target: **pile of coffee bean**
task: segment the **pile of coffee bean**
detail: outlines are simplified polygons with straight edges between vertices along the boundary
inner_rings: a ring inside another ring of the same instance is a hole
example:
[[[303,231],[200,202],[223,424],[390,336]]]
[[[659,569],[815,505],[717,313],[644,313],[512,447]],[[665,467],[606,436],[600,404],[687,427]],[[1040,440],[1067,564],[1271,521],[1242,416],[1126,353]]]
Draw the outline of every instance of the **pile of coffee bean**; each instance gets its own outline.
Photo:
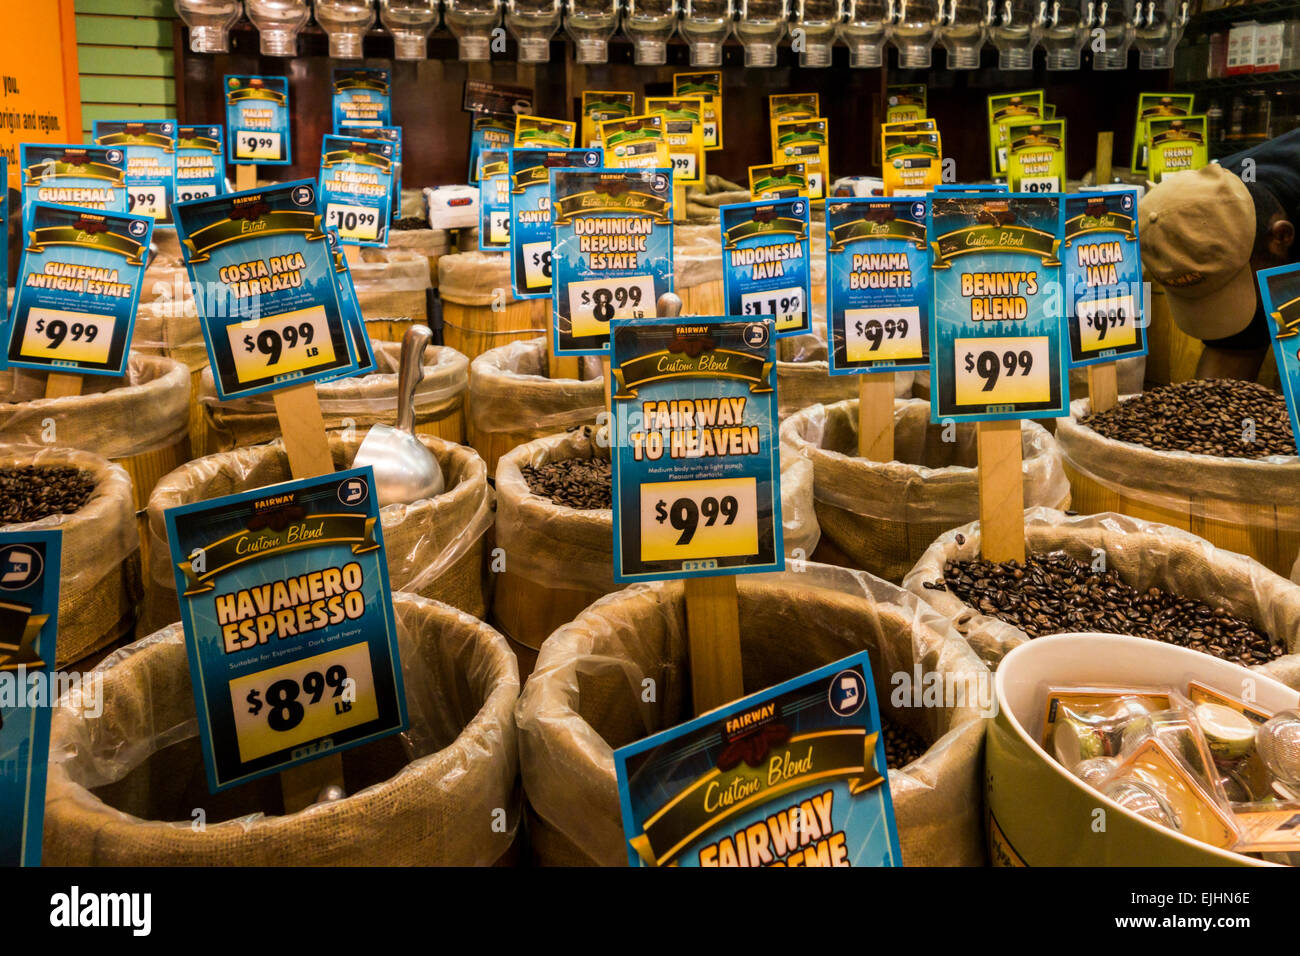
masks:
[[[94,490],[93,473],[70,466],[22,466],[10,468],[0,468],[0,525],[32,522],[51,515],[75,513],[86,504]]]
[[[925,583],[926,589],[950,591],[972,608],[1019,628],[1032,638],[1063,632],[1090,631],[1131,635],[1186,647],[1246,666],[1261,664],[1283,655],[1286,649],[1250,623],[1233,616],[1227,609],[1153,587],[1141,592],[1125,583],[1115,570],[1100,571],[1063,553],[1030,556],[1023,565],[1014,561],[998,563],[981,560],[947,562],[943,582]]]
[[[1181,451],[1223,457],[1257,459],[1275,455],[1296,455],[1296,445],[1283,395],[1255,382],[1221,379],[1190,381],[1154,388],[1124,401],[1103,412],[1089,415],[1080,422],[1105,437],[1160,450]]]
[[[915,732],[886,716],[882,715],[886,764],[889,769],[901,769],[923,755],[928,748],[924,740]]]
[[[430,228],[427,219],[419,216],[412,216],[408,217],[401,217],[392,222],[391,229],[398,231],[403,231],[425,229]]]
[[[612,504],[611,479],[611,463],[604,458],[570,458],[546,463],[536,467],[526,466],[521,471],[533,494],[550,498],[554,503],[581,510],[610,509]]]

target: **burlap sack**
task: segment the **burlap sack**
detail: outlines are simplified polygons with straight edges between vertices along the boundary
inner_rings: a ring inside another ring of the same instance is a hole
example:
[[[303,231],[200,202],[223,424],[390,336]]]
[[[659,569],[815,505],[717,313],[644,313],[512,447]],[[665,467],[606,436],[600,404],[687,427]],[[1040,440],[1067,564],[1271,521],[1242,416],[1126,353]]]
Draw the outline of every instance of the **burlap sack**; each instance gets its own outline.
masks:
[[[802,572],[739,578],[740,621],[745,693],[753,693],[865,649],[870,652],[876,695],[883,714],[918,733],[932,745],[925,755],[906,767],[888,771],[894,809],[905,865],[980,865],[985,861],[981,771],[984,725],[977,697],[991,703],[990,675],[964,642],[929,607],[899,589],[859,572],[807,563]],[[523,781],[530,808],[530,843],[541,864],[627,864],[612,750],[692,718],[683,585],[672,583],[633,586],[602,599],[547,640],[517,708]],[[915,679],[916,668],[972,689],[963,706],[916,707],[911,694],[896,692]],[[643,702],[644,681],[654,681],[655,701]]]
[[[389,259],[389,252],[398,253],[397,259],[402,259],[410,252],[425,259],[428,266],[430,286],[436,289],[438,285],[438,263],[441,257],[450,252],[451,238],[447,230],[424,228],[420,229],[389,229],[387,248],[348,246],[349,250],[359,250],[358,258],[362,261],[380,261]]]
[[[871,462],[857,457],[858,401],[854,400],[827,406],[816,405],[792,416],[781,427],[781,441],[814,463],[814,499],[823,543],[831,545],[818,556],[864,570],[895,582],[899,582],[934,539],[944,531],[979,516],[976,428],[974,424],[933,425],[928,404],[914,399],[895,402],[895,461]],[[1053,439],[1040,425],[1028,420],[1021,422],[1025,506],[1069,507],[1070,492]]]
[[[74,514],[48,516],[35,522],[0,524],[0,533],[58,529],[62,536],[56,662],[59,667],[79,660],[127,635],[135,625],[138,605],[142,595],[140,543],[130,478],[124,469],[88,452],[39,446],[0,444],[0,470],[33,465],[47,467],[76,467],[92,474],[95,488],[86,504]]]
[[[421,436],[421,441],[433,452],[442,470],[447,488],[435,498],[386,506],[380,512],[391,587],[444,602],[476,617],[485,617],[483,538],[493,519],[493,494],[488,484],[485,465],[474,450],[430,436]],[[166,531],[165,511],[176,507],[292,480],[288,459],[281,440],[272,443],[224,452],[191,462],[165,477],[156,487],[148,505],[149,562],[145,611],[138,632],[142,636],[179,620],[179,610]],[[330,449],[336,469],[350,468],[365,433],[330,436]]]
[[[468,306],[482,306],[503,305],[514,302],[537,301],[516,299],[512,292],[509,255],[505,253],[470,251],[448,255],[439,260],[439,296],[445,300]]]
[[[499,458],[519,445],[537,438],[561,432],[573,426],[596,423],[597,417],[605,411],[604,386],[601,380],[552,379],[547,376],[547,354],[545,336],[523,341],[518,341],[487,351],[473,361],[471,371],[468,439],[486,461],[490,476],[494,476]]]
[[[400,593],[394,597],[410,730],[342,753],[348,798],[284,816],[276,776],[210,796],[203,766],[184,638],[176,624],[109,656],[93,673],[103,677],[103,714],[95,719],[64,700],[53,717],[43,845],[45,865],[150,866],[491,865],[509,853],[518,827],[517,746],[512,712],[519,688],[515,662],[502,637],[482,622],[435,602]],[[505,810],[504,832],[492,825],[499,810]],[[204,827],[193,827],[196,808],[204,811]]]
[[[174,360],[131,352],[125,377],[83,376],[81,395],[54,399],[44,399],[47,373],[12,368],[0,371],[0,441],[34,444],[51,444],[90,451],[109,459],[124,459],[185,441],[190,380],[186,368]]]
[[[859,392],[860,378],[855,375],[831,375],[825,333],[824,316],[820,311],[821,307],[813,304],[814,324],[812,333],[779,340],[777,369],[779,414],[782,421],[813,404],[828,404],[856,398]],[[908,398],[912,395],[914,372],[894,372],[895,398]]]
[[[572,458],[611,458],[606,439],[590,426],[522,444],[499,460],[496,477],[498,501],[495,525],[495,545],[504,551],[505,568],[496,581],[493,622],[510,638],[535,649],[554,630],[598,598],[621,588],[613,580],[613,526],[611,509],[581,510],[560,505],[531,492],[521,469]],[[781,498],[784,553],[806,560],[816,547],[819,535],[813,507],[811,464],[795,454],[781,455]]]
[[[397,386],[400,343],[372,341],[377,368],[374,373],[318,384],[317,391],[327,430],[355,429],[361,435],[375,423],[393,424],[396,420]],[[468,386],[468,359],[451,348],[430,345],[425,350],[424,379],[417,387],[415,398],[415,431],[459,442],[463,433],[463,408]],[[273,395],[265,394],[224,402],[217,398],[210,369],[204,373],[199,392],[209,426],[209,454],[268,442],[281,436]]]
[[[1071,416],[1058,420],[1056,438],[1074,493],[1076,510],[1087,513],[1114,511],[1183,528],[1218,546],[1252,556],[1278,575],[1288,575],[1300,549],[1300,509],[1295,492],[1300,481],[1300,457],[1276,456],[1256,460],[1157,450],[1104,437],[1080,421],[1091,412],[1087,399],[1071,403]],[[1241,422],[1225,424],[1225,428],[1240,429]]]
[[[486,253],[474,250],[445,256],[439,260],[439,288],[443,341],[467,355],[471,360],[491,349],[514,341],[530,339],[549,330],[551,299],[516,299],[512,293],[509,256],[501,253]]]
[[[1025,511],[1027,554],[1060,552],[1091,564],[1104,554],[1106,569],[1117,571],[1126,583],[1139,590],[1156,587],[1187,597],[1201,600],[1252,623],[1273,638],[1284,642],[1288,654],[1257,669],[1300,690],[1300,587],[1247,557],[1214,547],[1206,541],[1180,529],[1116,514],[1072,516],[1045,507]],[[981,658],[994,667],[1008,651],[1030,639],[1026,633],[1012,625],[978,612],[947,591],[924,588],[924,584],[943,581],[943,568],[948,561],[978,558],[980,547],[979,522],[973,522],[940,536],[907,575],[903,585],[926,601],[964,635]]]
[[[363,316],[367,319],[402,317],[424,321],[428,315],[428,290],[433,287],[428,259],[421,251],[402,248],[374,249],[367,247],[345,247],[349,261],[349,268]]]

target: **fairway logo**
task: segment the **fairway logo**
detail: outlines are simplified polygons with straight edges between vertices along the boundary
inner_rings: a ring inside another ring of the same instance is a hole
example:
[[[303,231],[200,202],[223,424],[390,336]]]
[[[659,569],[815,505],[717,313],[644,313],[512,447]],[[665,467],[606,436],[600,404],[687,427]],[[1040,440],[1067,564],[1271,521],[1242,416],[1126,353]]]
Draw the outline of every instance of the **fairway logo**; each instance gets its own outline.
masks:
[[[75,884],[68,893],[56,893],[51,898],[50,924],[54,927],[75,928],[130,928],[136,937],[151,935],[151,893],[82,893]]]

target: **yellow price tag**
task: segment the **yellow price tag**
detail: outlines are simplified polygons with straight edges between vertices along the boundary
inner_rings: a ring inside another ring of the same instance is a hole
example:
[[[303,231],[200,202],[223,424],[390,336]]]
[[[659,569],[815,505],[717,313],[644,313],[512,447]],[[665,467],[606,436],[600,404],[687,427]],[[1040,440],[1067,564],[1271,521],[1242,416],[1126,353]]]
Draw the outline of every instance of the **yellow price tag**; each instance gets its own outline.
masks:
[[[650,483],[641,486],[641,560],[646,561],[679,561],[751,555],[758,553],[757,484],[753,477]]]
[[[229,683],[240,760],[246,762],[327,737],[352,727],[379,719],[368,643],[362,642],[309,658],[240,677]]]
[[[380,225],[380,212],[377,208],[343,203],[329,202],[326,207],[325,224],[337,228],[342,239],[373,242],[378,240]]]
[[[603,278],[569,283],[568,290],[572,333],[575,337],[608,335],[610,321],[616,318],[640,319],[653,316],[655,300],[654,277],[647,275]]]
[[[32,308],[28,313],[19,355],[26,359],[81,363],[91,365],[102,365],[108,362],[116,321],[114,317],[88,313],[41,308]]]
[[[1133,295],[1122,295],[1078,303],[1076,310],[1079,325],[1080,347],[1083,352],[1092,352],[1135,345],[1137,340],[1136,331],[1136,314]]]
[[[846,309],[845,314],[846,356],[848,361],[854,363],[873,361],[886,362],[913,361],[923,358],[923,346],[920,311],[917,306],[900,306]]]
[[[332,364],[336,358],[325,309],[321,305],[264,319],[236,323],[226,328],[238,380],[242,383],[261,380]]]
[[[955,355],[955,400],[958,405],[1009,405],[1047,402],[1051,400],[1050,338],[1043,336],[1030,337],[995,337],[956,339],[954,343]]]
[[[275,132],[240,130],[236,136],[236,158],[242,160],[279,160],[281,156],[281,134]]]

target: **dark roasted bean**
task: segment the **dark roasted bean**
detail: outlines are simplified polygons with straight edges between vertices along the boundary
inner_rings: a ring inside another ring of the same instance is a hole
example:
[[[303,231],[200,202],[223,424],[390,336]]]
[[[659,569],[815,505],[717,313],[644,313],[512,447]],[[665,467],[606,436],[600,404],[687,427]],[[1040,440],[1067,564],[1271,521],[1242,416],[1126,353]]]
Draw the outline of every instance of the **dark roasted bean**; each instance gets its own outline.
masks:
[[[919,735],[886,715],[882,715],[882,719],[887,768],[900,770],[923,755],[929,747]]]
[[[0,526],[35,521],[51,515],[74,513],[84,506],[94,492],[94,481],[91,472],[68,466],[23,466],[15,468],[0,468]]]
[[[556,504],[583,510],[611,508],[611,462],[602,458],[573,458],[549,462],[536,467],[526,466],[521,471],[533,494],[549,498]]]
[[[1262,662],[1284,654],[1282,642],[1273,640],[1251,623],[1233,616],[1227,609],[1152,587],[1140,592],[1124,583],[1116,571],[1095,572],[1090,565],[1060,553],[1030,556],[1023,567],[1014,562],[999,564],[979,560],[946,563],[943,582],[936,583],[934,588],[948,590],[972,608],[1020,628],[1031,637],[1083,629],[1126,634],[1187,647],[1243,665]]]

